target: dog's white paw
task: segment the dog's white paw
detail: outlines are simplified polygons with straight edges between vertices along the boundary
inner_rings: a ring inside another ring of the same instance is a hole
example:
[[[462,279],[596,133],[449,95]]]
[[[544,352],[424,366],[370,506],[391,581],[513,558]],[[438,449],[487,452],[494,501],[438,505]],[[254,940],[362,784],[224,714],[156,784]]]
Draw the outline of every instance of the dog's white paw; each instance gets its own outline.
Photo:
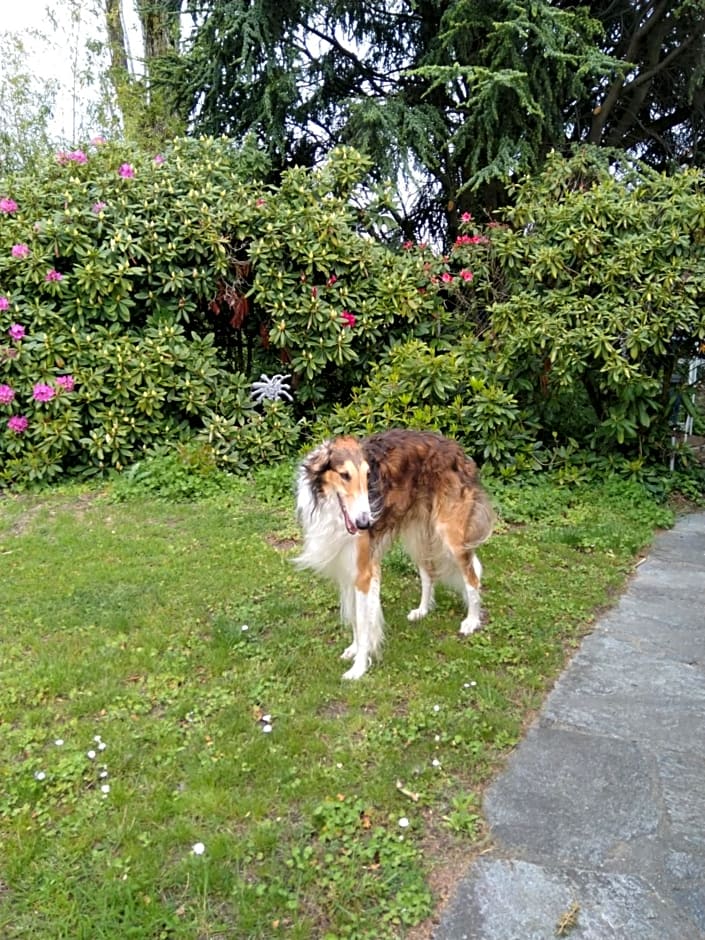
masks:
[[[405,618],[413,623],[414,620],[422,620],[426,615],[431,613],[436,604],[435,600],[432,599],[430,604],[420,604],[412,610],[411,609]]]
[[[367,670],[367,664],[355,662],[352,667],[343,674],[342,678],[347,681],[356,680],[362,677]]]
[[[407,617],[408,621],[417,621],[425,617],[428,613],[430,608],[426,607],[418,607],[408,612]]]
[[[340,658],[344,660],[351,660],[355,658],[357,652],[357,648],[355,643],[353,643],[344,650],[341,655]]]
[[[469,635],[476,631],[481,626],[480,616],[467,616],[461,623],[459,631],[460,635]]]

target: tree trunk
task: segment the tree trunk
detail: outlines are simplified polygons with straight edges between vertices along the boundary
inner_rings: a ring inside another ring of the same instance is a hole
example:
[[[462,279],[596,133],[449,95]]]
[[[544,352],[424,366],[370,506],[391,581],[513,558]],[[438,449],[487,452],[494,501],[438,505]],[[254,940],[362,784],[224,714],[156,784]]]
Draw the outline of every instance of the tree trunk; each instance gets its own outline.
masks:
[[[109,77],[114,89],[118,106],[123,117],[123,121],[127,126],[128,116],[131,112],[130,76],[126,40],[121,11],[121,0],[104,0],[106,24],[110,57]]]
[[[137,0],[136,4],[144,45],[144,78],[136,77],[129,59],[121,9],[122,0],[104,0],[107,32],[111,59],[110,76],[122,116],[126,138],[156,149],[167,139],[183,132],[185,122],[180,116],[166,85],[160,78],[160,67],[167,56],[176,54],[178,50],[180,0]]]

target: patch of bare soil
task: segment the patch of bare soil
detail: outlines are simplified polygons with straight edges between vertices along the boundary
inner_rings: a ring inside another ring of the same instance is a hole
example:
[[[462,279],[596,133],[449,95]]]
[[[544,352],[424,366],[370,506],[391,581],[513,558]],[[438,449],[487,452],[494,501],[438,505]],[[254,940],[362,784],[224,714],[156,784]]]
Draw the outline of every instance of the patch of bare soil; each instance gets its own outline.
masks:
[[[301,543],[297,538],[290,538],[280,537],[273,533],[269,533],[264,536],[266,542],[277,551],[284,552],[291,550]]]
[[[406,940],[431,940],[446,907],[455,894],[460,882],[466,875],[472,862],[493,849],[488,832],[470,844],[466,844],[437,825],[431,827],[423,842],[421,849],[424,856],[433,860],[433,866],[427,877],[435,902],[435,907],[432,915],[420,924],[410,929],[405,935]]]
[[[333,700],[326,703],[320,708],[318,710],[317,714],[324,719],[335,719],[345,717],[349,712],[349,706],[347,702],[340,700]]]
[[[68,512],[81,519],[87,511],[101,496],[100,492],[92,491],[69,497],[51,498],[31,501],[10,528],[10,534],[14,536],[20,536],[29,531],[37,518],[46,511],[51,517],[64,512]],[[28,498],[20,495],[9,495],[5,494],[0,501],[0,508],[3,500],[20,501]]]

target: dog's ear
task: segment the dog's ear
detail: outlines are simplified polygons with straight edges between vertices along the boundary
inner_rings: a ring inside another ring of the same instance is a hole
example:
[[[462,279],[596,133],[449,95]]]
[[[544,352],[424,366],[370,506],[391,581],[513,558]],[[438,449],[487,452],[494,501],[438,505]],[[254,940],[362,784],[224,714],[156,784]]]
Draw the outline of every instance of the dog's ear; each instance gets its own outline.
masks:
[[[329,467],[330,463],[332,450],[330,441],[327,440],[322,443],[307,456],[304,462],[304,466],[309,473],[313,475],[321,473]]]

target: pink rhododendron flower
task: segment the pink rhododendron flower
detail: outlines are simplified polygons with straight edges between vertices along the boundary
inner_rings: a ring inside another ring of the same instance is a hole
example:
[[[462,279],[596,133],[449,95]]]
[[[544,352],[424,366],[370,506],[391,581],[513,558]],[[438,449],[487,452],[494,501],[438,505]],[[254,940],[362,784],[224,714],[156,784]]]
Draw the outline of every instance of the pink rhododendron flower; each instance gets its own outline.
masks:
[[[134,178],[135,174],[134,168],[128,163],[123,163],[120,167],[118,171],[118,175],[123,178]]]
[[[63,275],[57,270],[52,268],[46,273],[45,277],[45,281],[50,282],[57,282],[63,280]]]
[[[356,317],[347,310],[342,310],[341,317],[347,327],[354,327],[356,321]]]
[[[474,276],[473,272],[467,269],[461,270],[459,275],[464,281],[468,282],[472,280]]]
[[[17,203],[12,199],[8,197],[3,197],[0,201],[0,212],[5,214],[9,214],[13,213],[17,211],[18,207]]]
[[[0,384],[0,404],[9,404],[14,400],[15,396],[15,392],[10,386],[5,384]]]
[[[262,197],[261,197],[257,199],[255,203],[256,207],[260,208],[265,206],[266,204],[266,199]]]
[[[28,419],[24,416],[12,416],[7,423],[8,429],[18,434],[27,430],[28,424]]]
[[[157,154],[154,158],[154,163],[159,166],[163,165],[165,162],[165,157],[161,154]]]
[[[11,252],[12,256],[16,258],[25,258],[29,255],[30,251],[29,246],[23,243],[13,245]]]
[[[461,222],[466,223],[472,221],[472,214],[468,212],[464,212],[461,216]]]
[[[65,165],[70,162],[73,162],[83,164],[87,163],[88,158],[84,151],[80,150],[75,150],[73,151],[58,151],[55,156],[57,161],[60,165]]]
[[[486,244],[488,240],[486,237],[479,235],[461,235],[457,237],[453,247],[459,247],[465,245],[471,245]]]
[[[448,272],[444,272],[441,276],[441,280],[445,283],[449,283],[453,281],[453,276]]]
[[[73,375],[63,375],[57,377],[55,380],[55,384],[64,391],[69,392],[73,391],[75,386],[75,381]]]
[[[327,286],[331,287],[332,286],[337,282],[337,278],[334,274],[329,277],[329,278],[327,282]]]
[[[98,214],[103,211],[106,207],[106,202],[98,201],[92,205],[91,210],[94,214]]]
[[[55,394],[55,389],[50,385],[43,383],[36,383],[33,389],[33,400],[40,402],[47,402],[54,398]]]
[[[402,247],[405,250],[409,250],[413,248],[415,243],[411,240],[406,240],[408,241],[403,242]]]
[[[9,309],[10,305],[8,298],[4,296],[0,296],[0,311],[6,311]]]
[[[15,341],[20,341],[25,337],[26,333],[25,328],[21,324],[13,323],[10,327],[8,331],[10,338]]]

